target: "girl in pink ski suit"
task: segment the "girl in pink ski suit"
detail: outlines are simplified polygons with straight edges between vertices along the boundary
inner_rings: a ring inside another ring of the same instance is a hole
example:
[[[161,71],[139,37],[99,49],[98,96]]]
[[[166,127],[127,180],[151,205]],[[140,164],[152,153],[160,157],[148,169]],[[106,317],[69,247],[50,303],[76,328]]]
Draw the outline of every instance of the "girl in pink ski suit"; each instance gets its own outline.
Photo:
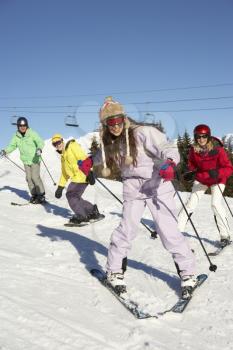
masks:
[[[103,176],[109,176],[114,161],[121,170],[123,182],[123,216],[119,226],[112,233],[107,262],[107,274],[109,282],[115,287],[120,287],[119,291],[124,292],[126,288],[124,281],[124,264],[135,236],[146,205],[149,209],[164,247],[171,253],[181,279],[190,281],[195,279],[195,258],[184,237],[177,228],[177,212],[174,201],[174,189],[171,181],[174,177],[174,169],[175,163],[179,162],[179,155],[176,146],[168,142],[165,135],[153,126],[142,125],[126,117],[123,107],[120,103],[114,101],[109,96],[100,111],[100,119],[103,126],[101,138],[102,160],[104,165]]]

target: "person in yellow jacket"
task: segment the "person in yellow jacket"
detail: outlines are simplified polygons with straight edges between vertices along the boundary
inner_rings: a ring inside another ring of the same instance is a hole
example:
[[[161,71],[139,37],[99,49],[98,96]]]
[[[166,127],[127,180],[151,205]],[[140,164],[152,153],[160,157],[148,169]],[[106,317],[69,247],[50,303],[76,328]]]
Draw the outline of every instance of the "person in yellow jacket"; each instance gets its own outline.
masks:
[[[88,185],[89,184],[94,184],[94,177],[91,170],[92,166],[92,160],[87,155],[81,147],[74,139],[70,140],[65,144],[65,143],[61,134],[55,134],[52,138],[52,144],[56,149],[56,150],[61,156],[61,174],[58,187],[55,193],[56,198],[62,198],[62,193],[68,180],[70,180],[66,193],[66,195],[70,208],[74,211],[74,216],[70,219],[69,224],[72,226],[82,226],[92,222],[100,220],[104,218],[104,215],[99,213],[97,205],[94,205],[88,201],[83,199],[82,196]]]

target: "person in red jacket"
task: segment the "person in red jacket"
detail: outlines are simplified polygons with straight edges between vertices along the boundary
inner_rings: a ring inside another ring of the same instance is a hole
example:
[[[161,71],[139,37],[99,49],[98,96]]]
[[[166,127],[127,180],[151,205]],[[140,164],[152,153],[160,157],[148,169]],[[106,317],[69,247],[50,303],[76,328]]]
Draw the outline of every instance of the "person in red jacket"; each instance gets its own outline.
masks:
[[[208,125],[201,124],[196,126],[194,130],[194,143],[190,150],[188,162],[188,167],[189,171],[184,175],[184,179],[187,180],[195,179],[193,186],[191,195],[186,204],[186,207],[190,217],[197,206],[200,199],[209,186],[211,189],[211,206],[214,213],[216,222],[220,236],[220,242],[222,246],[229,244],[230,240],[230,231],[226,215],[225,209],[222,203],[222,197],[228,177],[233,173],[233,167],[224,149],[221,141],[215,137],[211,135],[211,131]],[[178,218],[178,224],[180,231],[184,232],[188,218],[184,209],[182,209]]]

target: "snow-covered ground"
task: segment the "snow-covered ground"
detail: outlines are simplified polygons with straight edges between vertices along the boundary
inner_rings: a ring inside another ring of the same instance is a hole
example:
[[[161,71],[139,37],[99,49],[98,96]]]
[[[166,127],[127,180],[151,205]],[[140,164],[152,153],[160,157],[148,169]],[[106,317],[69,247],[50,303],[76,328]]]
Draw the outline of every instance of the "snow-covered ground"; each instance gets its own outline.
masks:
[[[228,350],[233,349],[233,291],[232,246],[227,247],[223,254],[211,259],[219,266],[216,273],[209,271],[209,264],[191,226],[187,226],[187,238],[191,247],[195,250],[197,262],[197,273],[207,273],[209,277],[205,284],[200,288],[183,314],[168,313],[159,319],[137,320],[106,290],[90,275],[89,270],[94,267],[105,267],[107,250],[112,230],[118,225],[121,215],[121,205],[98,183],[94,186],[89,186],[85,194],[87,199],[97,204],[99,208],[106,216],[105,220],[83,228],[67,228],[63,226],[71,214],[65,196],[58,200],[54,198],[55,187],[44,166],[41,167],[41,174],[46,187],[46,194],[49,204],[44,206],[30,205],[20,207],[10,205],[12,201],[22,203],[29,198],[23,172],[8,161],[0,159],[0,272],[0,350],[75,350],[120,349],[135,350],[148,349],[159,350],[182,349],[209,350],[215,349]],[[149,232],[141,225],[129,256],[129,264],[126,276],[127,285],[135,300],[152,312],[164,311],[176,302],[179,292],[179,281],[170,255],[164,250],[159,239],[151,240]],[[210,197],[206,195],[192,218],[207,250],[214,251],[218,235],[210,207]],[[53,177],[58,181],[60,165],[59,157],[48,141],[42,155]],[[121,199],[122,184],[115,182],[102,180]],[[146,211],[144,216],[146,223],[152,225],[150,214]],[[22,166],[16,153],[10,157]],[[229,203],[233,211],[233,200],[228,198]],[[229,216],[229,224],[233,227],[233,220]],[[186,198],[187,194],[182,192],[182,198]],[[178,209],[180,204],[176,197]]]

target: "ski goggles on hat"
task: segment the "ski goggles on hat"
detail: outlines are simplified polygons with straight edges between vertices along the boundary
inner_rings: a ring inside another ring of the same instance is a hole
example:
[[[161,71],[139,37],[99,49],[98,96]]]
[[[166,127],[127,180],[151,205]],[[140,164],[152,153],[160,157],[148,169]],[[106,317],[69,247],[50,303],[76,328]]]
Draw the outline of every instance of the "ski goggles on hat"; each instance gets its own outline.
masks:
[[[124,123],[124,116],[122,115],[117,115],[119,116],[109,117],[106,121],[106,125],[110,127],[112,127],[116,125],[119,125]]]
[[[59,140],[54,142],[51,144],[55,147],[59,146],[63,141],[63,139],[61,139]]]
[[[207,134],[199,134],[195,135],[196,140],[197,139],[202,139],[200,138],[207,139],[209,135]]]

